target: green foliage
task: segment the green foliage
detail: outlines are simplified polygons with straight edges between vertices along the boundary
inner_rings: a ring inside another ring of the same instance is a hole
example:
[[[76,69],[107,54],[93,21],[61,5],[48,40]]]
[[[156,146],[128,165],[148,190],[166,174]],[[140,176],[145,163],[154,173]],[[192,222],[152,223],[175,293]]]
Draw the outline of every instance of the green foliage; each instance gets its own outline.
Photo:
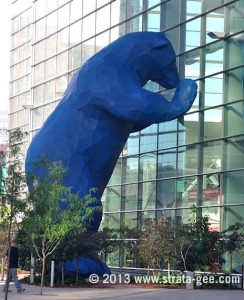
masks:
[[[73,194],[71,187],[64,186],[63,182],[67,172],[67,168],[60,162],[53,162],[44,156],[41,160],[35,163],[35,167],[38,171],[28,176],[28,183],[32,188],[29,194],[28,202],[29,206],[23,222],[26,233],[32,242],[37,256],[43,262],[42,273],[42,277],[44,281],[45,264],[47,257],[51,255],[57,248],[62,240],[73,232],[79,234],[85,231],[87,221],[91,220],[94,212],[101,209],[100,207],[95,207],[96,200],[93,196],[94,190],[92,190],[82,200],[77,194]],[[36,176],[42,172],[42,177]],[[42,293],[43,283],[41,286],[41,295]]]

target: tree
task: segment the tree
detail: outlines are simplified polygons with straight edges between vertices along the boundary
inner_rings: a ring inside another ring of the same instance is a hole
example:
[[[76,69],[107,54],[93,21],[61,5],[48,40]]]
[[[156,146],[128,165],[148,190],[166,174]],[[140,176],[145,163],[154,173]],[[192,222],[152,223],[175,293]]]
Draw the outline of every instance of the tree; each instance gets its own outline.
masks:
[[[44,157],[40,161],[36,163],[36,167],[45,170],[45,175],[41,178],[34,174],[30,174],[28,181],[29,185],[33,184],[28,201],[30,205],[25,217],[24,223],[24,227],[29,237],[32,241],[35,251],[42,263],[41,284],[40,294],[42,294],[44,280],[46,259],[52,254],[59,245],[63,238],[67,236],[76,228],[77,232],[84,232],[86,227],[86,222],[91,220],[94,210],[101,209],[97,207],[91,207],[91,205],[95,203],[95,199],[92,195],[95,190],[91,190],[82,200],[78,195],[72,193],[71,187],[67,187],[62,184],[67,173],[67,170],[61,162],[51,162],[48,158]],[[40,242],[41,247],[37,247]]]
[[[229,226],[222,234],[223,234],[224,246],[225,252],[227,252],[229,254],[230,258],[230,273],[232,273],[233,267],[233,256],[235,252],[243,247],[244,243],[244,235],[243,231],[244,227],[244,224],[239,222]]]
[[[0,217],[2,225],[4,223],[7,228],[7,237],[9,250],[8,257],[8,272],[7,277],[8,279],[9,271],[10,245],[11,237],[14,233],[14,226],[21,221],[21,216],[25,210],[25,203],[24,199],[26,194],[26,181],[23,172],[21,156],[21,148],[23,144],[24,139],[28,134],[23,132],[18,128],[12,131],[8,131],[9,138],[8,139],[8,150],[6,153],[0,152],[1,160],[6,160],[6,177],[1,177],[1,184],[0,188],[1,194],[1,215]],[[5,300],[6,300],[8,296],[7,289],[8,291],[8,284],[6,279],[7,287],[6,285]]]
[[[139,255],[144,263],[149,267],[147,268],[160,269],[162,266],[163,262],[167,264],[168,268],[168,274],[170,277],[170,264],[172,260],[175,256],[175,249],[174,242],[175,244],[174,235],[174,230],[171,222],[164,218],[159,219],[151,220],[146,224],[146,230],[142,234],[139,239],[138,247]]]

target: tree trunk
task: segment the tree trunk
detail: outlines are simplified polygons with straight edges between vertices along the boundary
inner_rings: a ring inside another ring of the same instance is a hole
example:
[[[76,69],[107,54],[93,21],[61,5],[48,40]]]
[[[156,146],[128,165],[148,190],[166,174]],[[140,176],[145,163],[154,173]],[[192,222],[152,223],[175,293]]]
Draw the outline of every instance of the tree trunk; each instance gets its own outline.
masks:
[[[6,279],[5,284],[5,291],[4,300],[7,300],[8,298],[8,294],[9,284],[8,280],[9,276],[10,257],[11,253],[11,233],[12,223],[12,219],[10,219],[10,222],[8,230],[8,247],[9,245],[8,252],[7,269]]]
[[[62,281],[61,285],[62,284],[63,287],[64,283],[64,268],[65,264],[63,262],[61,265],[61,271]]]
[[[232,273],[233,265],[233,258],[231,253],[230,255],[230,273]]]
[[[79,279],[79,256],[77,256],[76,267],[76,283],[78,283]]]
[[[168,279],[170,276],[170,260],[168,260]]]
[[[45,269],[45,257],[43,257],[42,263],[42,267],[41,282],[41,286],[40,295],[42,295],[44,283],[44,279]]]

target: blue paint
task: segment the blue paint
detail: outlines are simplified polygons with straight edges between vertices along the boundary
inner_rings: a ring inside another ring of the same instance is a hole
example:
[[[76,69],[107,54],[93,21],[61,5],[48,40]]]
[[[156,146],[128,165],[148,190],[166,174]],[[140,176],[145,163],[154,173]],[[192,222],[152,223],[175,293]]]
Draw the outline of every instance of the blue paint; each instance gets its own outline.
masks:
[[[33,139],[27,153],[26,164],[26,173],[33,172],[32,162],[37,160],[44,154],[48,155],[51,160],[62,161],[69,170],[64,184],[72,187],[72,191],[82,196],[88,193],[90,188],[97,187],[97,194],[98,204],[101,205],[100,199],[113,171],[119,156],[131,132],[138,131],[152,124],[172,120],[184,114],[191,106],[195,98],[197,89],[196,83],[190,79],[180,80],[175,63],[176,57],[172,46],[163,33],[149,32],[136,32],[125,35],[100,51],[88,60],[74,75],[61,101],[55,110],[46,121]],[[177,88],[174,96],[171,102],[167,101],[164,96],[142,89],[148,80],[155,81],[166,88]],[[98,230],[101,220],[101,214],[96,214],[91,225],[94,230]]]

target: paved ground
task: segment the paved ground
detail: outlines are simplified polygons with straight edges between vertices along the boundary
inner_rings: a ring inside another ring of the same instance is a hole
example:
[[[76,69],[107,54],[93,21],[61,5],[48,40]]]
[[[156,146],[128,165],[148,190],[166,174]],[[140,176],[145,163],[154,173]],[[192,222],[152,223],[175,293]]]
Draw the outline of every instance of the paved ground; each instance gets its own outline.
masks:
[[[244,299],[244,290],[196,290],[174,289],[151,289],[147,288],[119,286],[107,288],[44,288],[44,292],[42,296],[38,295],[40,287],[25,285],[22,286],[27,290],[20,294],[17,293],[13,284],[9,285],[13,293],[9,293],[8,300],[41,300],[53,300],[57,299],[66,300],[101,299],[100,300],[118,299],[122,300],[126,299],[133,300],[151,300],[149,299],[158,300],[211,300],[240,300]],[[3,281],[0,284],[0,299],[4,299],[4,295],[2,292]]]

